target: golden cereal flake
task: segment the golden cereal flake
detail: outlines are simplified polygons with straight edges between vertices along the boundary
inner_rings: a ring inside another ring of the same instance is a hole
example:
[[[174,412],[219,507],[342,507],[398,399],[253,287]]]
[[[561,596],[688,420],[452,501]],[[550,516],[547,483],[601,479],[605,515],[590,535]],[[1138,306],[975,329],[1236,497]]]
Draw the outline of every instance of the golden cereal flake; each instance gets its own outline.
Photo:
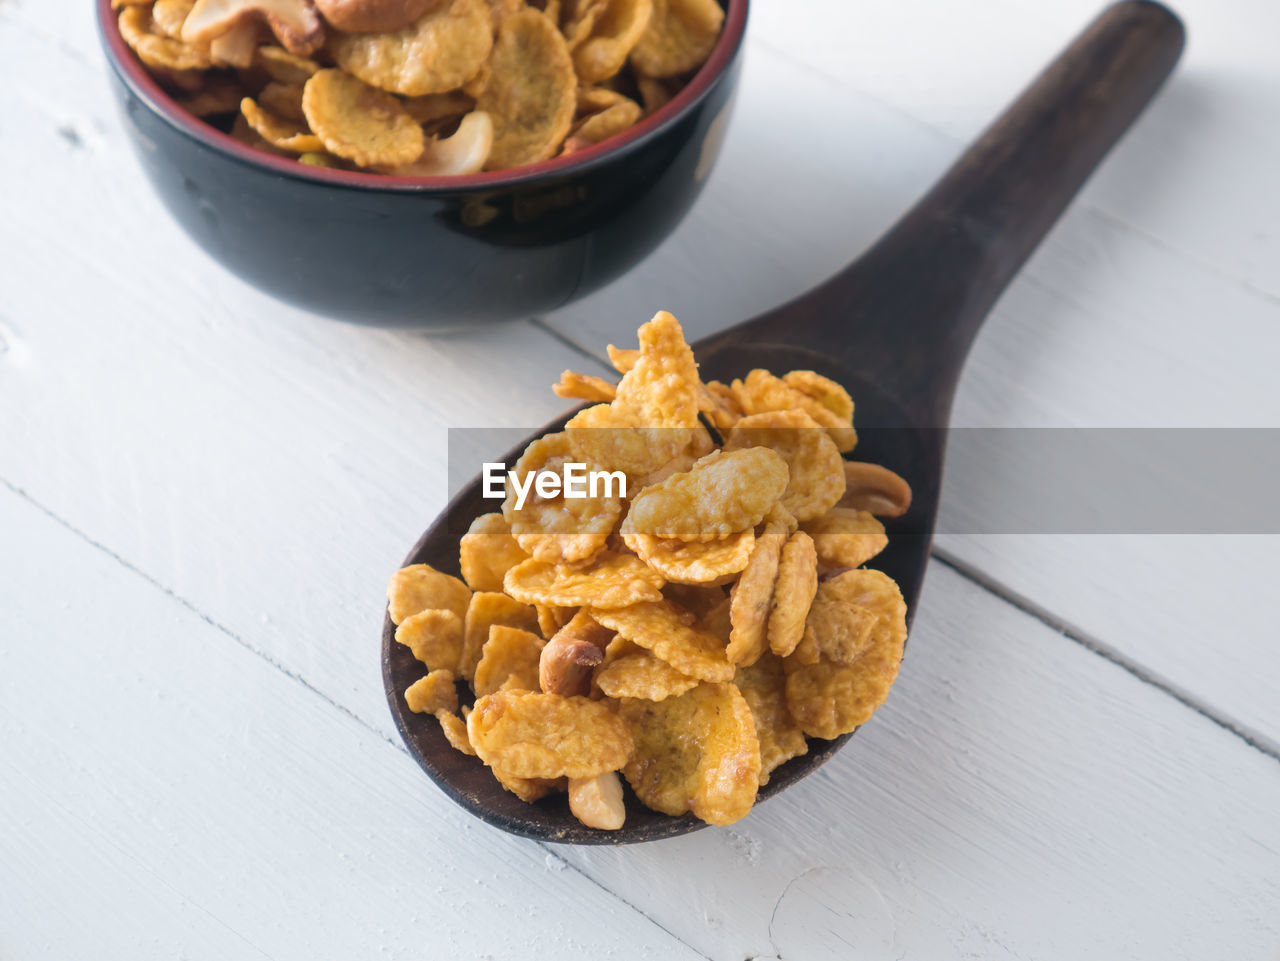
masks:
[[[598,482],[596,495],[570,499],[564,492],[566,464],[576,462],[569,437],[564,431],[539,438],[530,443],[513,469],[514,479],[508,481],[503,513],[520,547],[535,559],[551,563],[569,563],[587,561],[602,550],[621,513],[625,477],[619,477],[607,485]],[[555,475],[562,479],[558,493],[548,497],[540,496],[529,475],[536,477]],[[519,510],[517,485],[529,485]],[[594,465],[586,465],[586,471],[594,471]]]
[[[857,437],[850,420],[841,418],[819,400],[792,386],[766,370],[754,369],[742,380],[734,380],[730,386],[733,396],[745,415],[796,409],[803,410],[820,426],[826,429],[841,452],[848,452],[856,445]]]
[[[587,565],[580,568],[551,564],[531,558],[508,571],[504,580],[505,591],[512,597],[525,603],[564,607],[588,606],[599,609],[623,608],[642,601],[657,601],[661,599],[662,577],[633,555],[603,551]]]
[[[767,651],[754,665],[739,668],[733,680],[750,706],[761,751],[760,785],[767,784],[772,771],[791,758],[806,754],[808,749],[804,733],[791,714],[787,705],[785,689],[786,676],[781,657]]]
[[[304,88],[303,109],[309,125],[329,152],[364,167],[379,166],[396,166],[412,162],[422,154],[426,142],[423,130],[405,110],[397,98],[341,70],[325,68],[308,79]]]
[[[443,711],[436,711],[435,715],[441,726],[442,732],[452,747],[456,750],[468,756],[475,756],[475,752],[469,741],[465,722],[455,713]]]
[[[607,0],[600,7],[601,12],[596,16],[588,34],[573,50],[573,61],[577,75],[582,83],[593,84],[609,79],[619,72],[625,63],[628,55],[640,40],[649,24],[653,11],[654,0]]]
[[[464,619],[472,593],[463,582],[454,577],[444,574],[427,564],[415,564],[401,569],[392,576],[388,589],[389,613],[392,621],[397,625],[414,614],[431,609],[449,610]]]
[[[775,507],[766,522],[764,533],[758,537],[748,565],[731,592],[730,617],[732,628],[726,654],[729,661],[736,665],[751,665],[767,650],[767,624],[782,550],[788,538],[790,519],[782,509]]]
[[[816,550],[812,538],[803,531],[797,531],[790,537],[782,551],[767,628],[767,637],[770,648],[775,655],[785,656],[791,654],[803,637],[806,621],[818,587]]]
[[[807,735],[827,739],[851,732],[871,717],[875,710],[886,700],[898,670],[906,637],[905,606],[895,586],[865,582],[867,586],[865,597],[869,604],[879,604],[877,617],[867,648],[850,664],[835,663],[822,656],[815,664],[802,664],[794,657],[783,660],[787,675],[786,692],[789,709]],[[880,574],[872,571],[854,571],[842,576]]]
[[[781,499],[782,505],[801,522],[818,517],[834,506],[845,492],[845,478],[841,454],[832,438],[803,410],[769,411],[738,419],[726,438],[725,451],[731,451],[754,447],[767,447],[782,456],[789,468],[789,481]]]
[[[645,30],[631,53],[631,62],[639,72],[650,77],[664,78],[686,73],[699,67],[709,56],[718,39],[724,18],[724,11],[715,0],[652,0],[653,9]]]
[[[607,771],[620,770],[632,752],[632,738],[626,727],[606,704],[583,698],[531,692],[501,691],[478,699],[468,719],[468,737],[482,761],[505,774],[521,778],[588,778]]]
[[[682,673],[644,648],[618,635],[608,644],[602,663],[595,669],[594,682],[605,695],[612,698],[640,698],[655,701],[682,694],[696,686],[699,681]]]
[[[338,66],[368,84],[392,93],[410,96],[449,92],[460,88],[480,71],[494,46],[489,7],[483,0],[446,0],[408,27],[392,33],[334,33],[328,47]]]
[[[416,713],[456,712],[458,708],[458,698],[454,684],[456,679],[450,670],[434,670],[410,686],[405,693],[405,701],[410,710]]]
[[[496,512],[478,516],[460,542],[460,566],[463,577],[473,591],[502,592],[503,578],[508,570],[529,557],[512,536],[510,526],[502,514]]]
[[[204,70],[212,66],[206,47],[189,44],[155,32],[151,8],[131,5],[123,8],[119,14],[118,23],[120,35],[148,68],[177,71]]]
[[[608,610],[592,609],[591,615],[600,625],[615,631],[621,636],[648,650],[683,674],[700,680],[713,681],[727,681],[732,677],[734,668],[726,658],[724,648],[718,638],[690,623],[693,619],[670,602],[660,601],[636,604],[622,609]]]
[[[477,592],[472,596],[464,621],[464,637],[462,650],[458,662],[457,673],[468,681],[473,679],[484,648],[490,637],[491,628],[498,625],[534,632],[538,629],[536,613],[533,608],[499,592]]]
[[[522,629],[496,624],[490,628],[489,637],[483,646],[481,656],[474,673],[473,689],[478,698],[503,688],[531,691],[539,691],[539,662],[545,642],[535,634]]]
[[[696,462],[688,472],[676,474],[639,492],[633,500],[626,522],[630,530],[665,538],[704,541],[712,541],[756,526],[778,501],[786,487],[789,475],[786,463],[779,455],[766,448],[752,448],[731,452],[715,451]]]
[[[498,170],[534,163],[553,157],[568,133],[575,113],[577,80],[564,38],[546,15],[534,8],[527,8],[503,20],[489,63],[490,75],[482,93],[478,97],[477,108],[491,114],[496,135],[485,169]]]
[[[748,529],[714,541],[698,542],[659,538],[651,535],[632,532],[623,527],[624,541],[648,566],[657,571],[670,583],[693,585],[710,583],[727,575],[739,573],[747,566],[755,541],[754,530]]]
[[[265,110],[252,98],[244,97],[240,105],[241,112],[252,129],[267,142],[273,146],[297,154],[324,151],[325,143],[312,133],[305,125]]]
[[[594,402],[612,402],[616,395],[616,385],[598,376],[586,375],[565,369],[560,379],[553,387],[553,392],[559,397],[567,399],[575,399]]]
[[[879,554],[889,544],[883,525],[872,515],[864,511],[837,507],[803,525],[803,529],[813,538],[819,562],[826,570],[859,567]]]
[[[708,824],[727,825],[747,815],[754,803],[759,781],[761,754],[751,710],[741,692],[731,683],[702,683],[684,694],[659,701],[626,698],[620,702],[619,715],[629,727],[636,746],[622,773],[640,800],[653,810],[675,816],[691,811]]]
[[[812,642],[817,653],[829,661],[840,663],[853,663],[875,642],[875,632],[882,623],[905,623],[905,604],[895,582],[880,571],[857,569],[847,571],[823,581],[819,586],[806,622],[806,645]],[[811,660],[812,654],[807,654],[804,660]]]
[[[462,650],[463,640],[463,621],[451,610],[429,609],[405,618],[397,628],[395,634],[396,641],[410,648],[415,658],[427,666],[430,671],[445,669],[451,671],[456,670]]]

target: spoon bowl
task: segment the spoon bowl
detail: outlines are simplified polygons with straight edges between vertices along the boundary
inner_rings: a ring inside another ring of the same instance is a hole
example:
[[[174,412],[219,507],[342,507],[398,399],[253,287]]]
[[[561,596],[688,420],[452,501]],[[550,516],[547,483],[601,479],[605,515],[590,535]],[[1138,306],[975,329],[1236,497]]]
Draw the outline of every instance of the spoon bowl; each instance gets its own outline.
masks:
[[[789,304],[692,345],[704,377],[728,380],[759,366],[779,372],[810,368],[846,386],[856,403],[857,459],[883,464],[903,476],[914,489],[910,511],[885,523],[890,543],[874,564],[897,581],[907,604],[909,626],[920,600],[938,506],[950,409],[964,358],[989,310],[1078,190],[1163,84],[1181,54],[1185,39],[1182,23],[1168,9],[1149,0],[1125,0],[1105,10],[959,159],[932,190],[856,263]],[[627,824],[615,833],[586,828],[574,818],[562,793],[528,805],[503,789],[479,760],[451,748],[434,718],[408,712],[402,693],[423,671],[409,649],[394,642],[394,625],[386,619],[383,634],[383,676],[390,708],[408,749],[446,794],[484,821],[517,835],[554,842],[620,844],[678,836],[706,826],[691,815],[671,817],[646,809],[627,788]],[[458,533],[488,509],[478,478],[464,488],[404,560],[458,575]],[[852,735],[828,741],[809,739],[809,752],[775,769],[756,802],[776,796],[829,760]],[[562,429],[572,411],[537,434]],[[504,458],[512,464],[523,444]]]

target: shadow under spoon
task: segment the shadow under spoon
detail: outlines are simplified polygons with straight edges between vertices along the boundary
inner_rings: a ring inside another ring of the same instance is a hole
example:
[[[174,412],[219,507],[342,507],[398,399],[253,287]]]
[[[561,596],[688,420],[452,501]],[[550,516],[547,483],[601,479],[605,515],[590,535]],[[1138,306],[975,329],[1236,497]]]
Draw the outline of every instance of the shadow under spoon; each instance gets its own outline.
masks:
[[[898,581],[912,617],[918,607],[938,508],[947,426],[958,377],[971,343],[995,302],[1095,168],[1151,100],[1174,67],[1184,46],[1184,28],[1173,12],[1150,0],[1127,0],[1109,7],[1058,57],[892,229],[852,265],[795,301],[693,344],[704,377],[726,380],[758,367],[779,371],[810,368],[843,384],[857,402],[858,459],[882,463],[907,478],[915,492],[908,514],[886,524],[891,544],[874,564]],[[446,794],[477,817],[516,835],[557,842],[620,844],[677,836],[706,826],[693,816],[671,817],[645,809],[628,790],[626,825],[616,833],[587,829],[572,816],[563,793],[529,805],[504,790],[479,760],[452,749],[433,717],[408,712],[402,692],[424,672],[407,648],[394,642],[394,625],[383,623],[383,678],[392,714],[410,752]],[[494,508],[481,497],[479,477],[460,493],[404,560],[458,574],[458,538],[473,518]],[[775,770],[758,800],[778,795],[832,757],[852,734],[829,741],[810,739],[810,751]],[[545,429],[560,429],[567,417]],[[523,445],[505,460],[513,463]]]

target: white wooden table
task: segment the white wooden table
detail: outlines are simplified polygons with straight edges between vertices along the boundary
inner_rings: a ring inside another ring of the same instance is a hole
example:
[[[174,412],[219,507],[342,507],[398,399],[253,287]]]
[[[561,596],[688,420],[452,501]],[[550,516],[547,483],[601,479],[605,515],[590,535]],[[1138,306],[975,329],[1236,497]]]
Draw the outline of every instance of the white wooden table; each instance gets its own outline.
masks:
[[[181,235],[144,183],[109,99],[88,5],[77,0],[0,0],[0,819],[0,958],[715,958],[1280,959],[1280,657],[1276,626],[1277,537],[942,535],[900,681],[886,709],[822,772],[730,829],[621,850],[548,847],[501,834],[461,812],[418,770],[395,736],[379,680],[378,636],[385,579],[447,496],[442,450],[447,426],[533,426],[563,407],[547,388],[566,365],[599,373],[603,344],[625,338],[660,305],[676,312],[693,338],[792,297],[843,265],[869,243],[1096,10],[1097,0],[756,0],[736,116],[720,163],[692,216],[650,260],[611,287],[560,313],[494,331],[443,338],[351,328],[283,307],[228,276]],[[1191,43],[1176,78],[1089,186],[996,310],[973,352],[956,410],[966,426],[1280,426],[1280,7],[1272,0],[1179,0]],[[943,501],[962,505],[975,480],[952,471]]]

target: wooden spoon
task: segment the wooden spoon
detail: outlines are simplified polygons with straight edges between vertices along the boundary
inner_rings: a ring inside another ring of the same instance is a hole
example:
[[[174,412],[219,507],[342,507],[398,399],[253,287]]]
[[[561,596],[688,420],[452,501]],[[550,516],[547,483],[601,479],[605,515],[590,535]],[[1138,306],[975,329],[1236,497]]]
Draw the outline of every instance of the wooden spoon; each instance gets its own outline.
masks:
[[[845,385],[857,402],[858,459],[883,463],[909,480],[915,497],[908,514],[887,524],[891,545],[874,563],[898,581],[912,616],[917,609],[937,512],[944,456],[945,431],[959,374],[971,343],[991,307],[1097,165],[1153,97],[1178,61],[1185,39],[1182,23],[1166,8],[1148,0],[1126,0],[1105,10],[965,153],[924,198],[859,260],[817,288],[782,307],[692,345],[705,377],[726,380],[760,366],[778,372],[811,368]],[[435,719],[407,711],[402,692],[424,672],[407,648],[395,643],[389,618],[383,632],[383,676],[391,711],[411,753],[447,795],[488,823],[525,837],[563,842],[617,844],[673,837],[705,826],[693,816],[673,818],[650,811],[629,794],[626,826],[616,833],[587,829],[574,819],[562,794],[528,805],[504,790],[477,759],[457,753],[445,740]],[[458,533],[493,504],[481,498],[479,477],[460,493],[404,560],[458,573]],[[777,795],[828,760],[851,735],[828,741],[811,739],[809,752],[775,770],[756,803]],[[523,445],[505,459],[515,462]],[[567,417],[545,429],[559,430]]]

